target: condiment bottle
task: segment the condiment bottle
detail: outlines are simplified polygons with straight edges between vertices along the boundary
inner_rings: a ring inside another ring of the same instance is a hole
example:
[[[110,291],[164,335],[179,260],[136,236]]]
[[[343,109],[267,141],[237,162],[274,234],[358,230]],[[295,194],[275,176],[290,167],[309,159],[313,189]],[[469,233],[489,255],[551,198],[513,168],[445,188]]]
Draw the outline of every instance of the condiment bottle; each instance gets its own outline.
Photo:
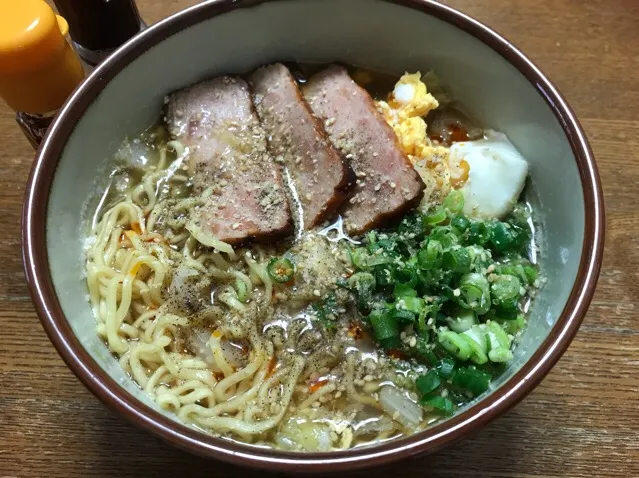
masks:
[[[70,27],[70,34],[74,45],[80,56],[89,69],[94,67],[113,51],[143,29],[145,25],[140,16],[134,0],[54,0],[57,10],[68,20]]]
[[[0,96],[16,113],[16,120],[28,139],[34,147],[38,146],[52,121],[55,114],[75,88],[84,79],[84,72],[78,56],[65,37],[68,31],[68,25],[65,19],[55,14],[51,8],[42,0],[0,0]]]

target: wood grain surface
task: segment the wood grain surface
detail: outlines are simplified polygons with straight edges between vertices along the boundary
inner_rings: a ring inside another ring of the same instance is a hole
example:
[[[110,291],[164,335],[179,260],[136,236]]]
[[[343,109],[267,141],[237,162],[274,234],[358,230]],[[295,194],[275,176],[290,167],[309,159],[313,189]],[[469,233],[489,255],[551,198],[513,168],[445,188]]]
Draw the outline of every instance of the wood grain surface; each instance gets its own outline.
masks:
[[[386,475],[432,477],[639,477],[639,314],[636,307],[639,294],[639,7],[639,0],[451,0],[447,2],[497,29],[527,53],[557,85],[579,116],[594,149],[604,185],[608,227],[604,265],[594,302],[573,344],[542,384],[514,409],[472,437],[435,455],[368,472],[367,477]],[[82,477],[213,476],[217,478],[265,475],[188,455],[170,447],[112,414],[82,386],[61,360],[43,332],[28,295],[21,264],[20,212],[33,153],[5,104],[0,107],[0,477]],[[196,2],[192,0],[138,0],[143,17],[150,23]]]

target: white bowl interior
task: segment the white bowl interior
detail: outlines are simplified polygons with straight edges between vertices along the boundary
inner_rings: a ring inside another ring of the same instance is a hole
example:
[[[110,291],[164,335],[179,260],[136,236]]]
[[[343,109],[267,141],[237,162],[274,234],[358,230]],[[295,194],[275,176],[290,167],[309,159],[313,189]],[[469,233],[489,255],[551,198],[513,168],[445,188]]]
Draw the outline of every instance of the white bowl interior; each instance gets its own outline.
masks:
[[[224,73],[244,72],[258,65],[277,60],[317,61],[322,62],[340,61],[398,74],[408,71],[435,69],[469,113],[485,126],[504,132],[529,161],[534,194],[530,198],[541,217],[541,262],[548,281],[533,305],[528,328],[508,370],[494,385],[498,388],[525,363],[547,335],[564,307],[577,274],[584,230],[584,206],[581,181],[574,157],[563,130],[545,100],[519,71],[484,43],[452,25],[409,8],[375,0],[298,0],[270,2],[256,7],[244,8],[201,22],[161,42],[133,61],[105,87],[77,124],[64,149],[51,190],[47,220],[47,246],[53,281],[61,306],[77,337],[101,367],[129,392],[151,406],[157,408],[122,370],[96,334],[85,281],[83,243],[88,231],[88,205],[105,182],[104,168],[125,137],[141,132],[158,118],[165,94],[202,79]]]

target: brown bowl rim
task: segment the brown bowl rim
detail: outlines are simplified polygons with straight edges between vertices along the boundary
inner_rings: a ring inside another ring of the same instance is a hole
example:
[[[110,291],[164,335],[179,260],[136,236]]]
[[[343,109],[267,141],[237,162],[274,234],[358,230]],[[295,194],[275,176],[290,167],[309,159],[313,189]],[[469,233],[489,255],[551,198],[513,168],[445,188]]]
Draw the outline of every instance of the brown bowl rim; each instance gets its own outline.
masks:
[[[585,208],[585,224],[583,248],[576,280],[564,309],[547,337],[523,367],[498,389],[465,411],[446,421],[414,435],[373,446],[328,453],[294,453],[264,449],[211,436],[174,421],[149,407],[131,395],[103,371],[78,341],[64,315],[55,293],[49,268],[46,244],[46,218],[50,189],[61,153],[78,120],[107,83],[136,57],[175,33],[212,17],[237,9],[265,3],[270,0],[210,0],[182,11],[154,25],[119,49],[92,73],[68,100],[55,120],[38,151],[27,185],[22,220],[23,263],[31,296],[45,331],[65,362],[91,392],[109,407],[137,425],[179,448],[204,456],[216,458],[230,463],[280,471],[315,472],[354,469],[381,465],[407,457],[434,451],[480,428],[515,405],[541,381],[559,359],[576,334],[593,296],[603,257],[604,225],[603,195],[594,157],[585,135],[573,112],[552,84],[532,62],[510,42],[481,23],[458,11],[431,0],[385,0],[438,18],[472,35],[493,49],[519,70],[545,100],[562,126],[576,159],[582,183]]]

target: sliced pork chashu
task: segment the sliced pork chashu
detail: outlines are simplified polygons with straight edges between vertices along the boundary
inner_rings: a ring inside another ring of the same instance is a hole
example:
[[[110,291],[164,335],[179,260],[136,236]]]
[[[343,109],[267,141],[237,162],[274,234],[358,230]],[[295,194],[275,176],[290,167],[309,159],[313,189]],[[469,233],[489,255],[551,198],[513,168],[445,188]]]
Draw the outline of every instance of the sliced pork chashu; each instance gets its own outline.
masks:
[[[203,205],[192,211],[190,221],[191,227],[197,229],[200,233],[231,244],[239,243],[252,238],[260,240],[280,238],[292,231],[292,220],[280,171],[267,149],[266,136],[253,109],[248,86],[244,80],[236,77],[221,77],[202,82],[170,95],[166,115],[166,122],[170,132],[189,148],[189,160],[194,182],[195,192],[206,197]]]
[[[342,209],[345,225],[350,234],[360,234],[386,223],[418,205],[423,195],[424,184],[408,158],[401,150],[394,132],[377,110],[371,96],[351,79],[345,68],[338,66],[332,66],[311,77],[303,87],[303,93],[314,114],[324,122],[324,127],[333,143],[347,159],[357,178],[353,195]]]
[[[303,229],[310,229],[333,216],[346,198],[346,191],[350,185],[351,173],[345,161],[328,139],[321,123],[312,113],[308,105],[302,96],[297,84],[287,67],[281,64],[275,64],[257,69],[250,77],[250,81],[254,103],[262,125],[266,131],[270,149],[276,160],[289,174],[302,208]]]

